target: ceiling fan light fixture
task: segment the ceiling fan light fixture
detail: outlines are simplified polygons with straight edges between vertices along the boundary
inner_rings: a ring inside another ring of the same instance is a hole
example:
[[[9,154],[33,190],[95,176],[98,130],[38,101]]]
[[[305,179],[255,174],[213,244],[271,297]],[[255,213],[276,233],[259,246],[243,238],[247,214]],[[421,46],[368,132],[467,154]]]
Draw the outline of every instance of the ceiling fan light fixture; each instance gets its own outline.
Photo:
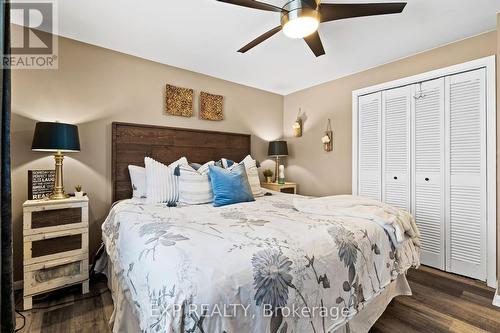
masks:
[[[287,37],[298,39],[302,38],[317,58],[324,55],[325,51],[319,33],[317,32],[320,23],[365,16],[395,14],[403,12],[407,2],[387,2],[377,3],[373,2],[365,3],[322,3],[322,0],[289,0],[282,8],[257,0],[216,0],[218,1],[249,8],[281,13],[281,24],[271,29],[253,40],[237,51],[244,54],[282,30]]]
[[[283,25],[283,31],[286,36],[290,38],[297,39],[303,38],[308,36],[317,31],[319,26],[319,21],[317,18],[309,16],[303,16],[290,20]]]
[[[317,31],[320,23],[320,15],[316,7],[311,7],[309,2],[302,0],[292,0],[285,5],[281,18],[281,25],[284,33],[288,38],[298,39],[306,37]]]

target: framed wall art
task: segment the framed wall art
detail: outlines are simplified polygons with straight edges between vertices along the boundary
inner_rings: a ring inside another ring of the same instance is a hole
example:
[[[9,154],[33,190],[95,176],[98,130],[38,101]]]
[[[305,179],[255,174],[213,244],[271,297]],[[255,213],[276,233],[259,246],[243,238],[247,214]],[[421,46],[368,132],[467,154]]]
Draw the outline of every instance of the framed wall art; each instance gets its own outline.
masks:
[[[200,118],[206,120],[219,121],[224,119],[223,110],[223,96],[211,94],[206,92],[200,92]]]
[[[178,116],[188,117],[192,117],[193,113],[193,96],[194,92],[192,89],[177,87],[172,85],[166,84],[166,110],[167,114]]]

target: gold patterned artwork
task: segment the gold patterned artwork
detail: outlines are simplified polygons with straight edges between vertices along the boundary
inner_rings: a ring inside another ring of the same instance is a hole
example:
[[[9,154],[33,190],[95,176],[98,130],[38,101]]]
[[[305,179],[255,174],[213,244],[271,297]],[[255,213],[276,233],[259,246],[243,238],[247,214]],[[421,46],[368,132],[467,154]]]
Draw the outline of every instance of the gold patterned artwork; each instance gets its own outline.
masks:
[[[210,94],[205,92],[200,92],[200,119],[219,121],[224,119],[223,110],[223,96]]]
[[[186,88],[182,88],[166,84],[166,112],[171,115],[187,117],[191,117],[193,114],[193,90]]]

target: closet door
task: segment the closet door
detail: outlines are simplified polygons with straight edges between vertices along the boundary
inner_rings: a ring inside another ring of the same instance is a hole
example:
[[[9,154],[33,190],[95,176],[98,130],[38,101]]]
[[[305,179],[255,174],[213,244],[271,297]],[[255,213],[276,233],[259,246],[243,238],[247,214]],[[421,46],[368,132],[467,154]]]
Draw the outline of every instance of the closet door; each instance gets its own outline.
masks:
[[[358,165],[358,195],[372,198],[377,200],[381,200],[381,124],[381,92],[360,96],[358,100]]]
[[[406,86],[384,91],[382,97],[382,116],[383,138],[382,142],[383,152],[383,165],[382,200],[387,203],[406,210],[410,211],[410,128],[411,86]]]
[[[445,241],[444,188],[444,77],[413,86],[414,93],[413,102],[413,122],[414,126],[413,155],[414,167],[413,187],[414,191],[413,200],[413,211],[416,221],[421,233],[422,255],[421,260],[423,264],[445,270]]]
[[[453,272],[486,281],[486,226],[486,110],[485,69],[480,69],[447,77],[446,87],[447,99],[447,117],[446,121],[448,130],[447,137],[448,158],[447,165],[448,172],[447,193],[447,270]]]

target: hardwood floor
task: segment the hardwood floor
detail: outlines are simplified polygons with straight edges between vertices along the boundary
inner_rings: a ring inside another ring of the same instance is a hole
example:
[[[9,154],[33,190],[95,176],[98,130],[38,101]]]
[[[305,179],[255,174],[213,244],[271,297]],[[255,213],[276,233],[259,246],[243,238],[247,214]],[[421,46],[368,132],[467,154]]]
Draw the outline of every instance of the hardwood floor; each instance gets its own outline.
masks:
[[[25,327],[19,332],[26,333],[37,333],[41,332],[54,333],[102,333],[112,332],[107,325],[113,311],[113,305],[111,294],[107,288],[105,277],[101,276],[97,279],[92,281],[89,294],[82,295],[80,285],[70,287],[56,291],[50,294],[46,298],[40,299],[33,298],[33,309],[25,312],[21,312],[26,318]],[[17,305],[16,309],[21,311],[22,305],[22,295],[16,295]],[[19,314],[16,314],[17,328],[21,327],[22,323],[22,319]]]
[[[381,317],[370,331],[370,333],[401,332],[407,333],[422,332],[434,333],[449,332],[487,332],[500,333],[500,308],[491,305],[495,290],[487,287],[484,283],[422,266],[419,270],[409,270],[408,279],[414,296],[402,296],[394,299]]]
[[[414,296],[403,296],[395,298],[382,316],[370,331],[370,333],[410,333],[421,332],[430,333],[453,332],[461,333],[484,332],[500,333],[500,309],[491,305],[495,290],[487,287],[484,283],[425,267],[418,270],[410,270],[408,277]],[[39,333],[84,332],[98,333],[110,331],[107,324],[111,315],[113,308],[111,296],[107,290],[105,280],[101,279],[91,283],[91,292],[86,295],[80,295],[81,289],[77,286],[54,292],[48,297],[39,301],[34,301],[35,310],[23,312],[26,317],[26,326],[21,332]],[[18,314],[18,328],[22,322]]]

